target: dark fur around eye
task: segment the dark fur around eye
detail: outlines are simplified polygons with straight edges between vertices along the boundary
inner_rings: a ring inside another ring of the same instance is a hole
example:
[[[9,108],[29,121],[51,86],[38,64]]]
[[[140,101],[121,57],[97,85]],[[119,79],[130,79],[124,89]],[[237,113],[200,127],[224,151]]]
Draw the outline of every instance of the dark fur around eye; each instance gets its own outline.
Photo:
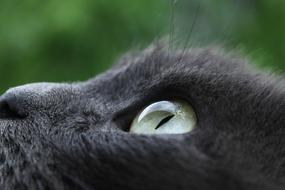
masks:
[[[125,189],[156,189],[231,190],[237,189],[248,190],[271,190],[284,189],[285,166],[284,161],[285,149],[284,126],[285,101],[284,78],[276,76],[269,76],[246,65],[243,60],[227,56],[212,49],[170,50],[159,45],[141,52],[125,55],[113,68],[98,76],[85,82],[68,84],[40,83],[27,85],[11,89],[1,97],[1,101],[6,101],[8,97],[14,97],[13,113],[23,113],[28,116],[17,120],[6,117],[13,111],[0,105],[0,189]],[[130,123],[139,111],[152,102],[172,99],[182,99],[191,104],[197,114],[199,126],[191,133],[180,135],[140,135],[127,133]]]

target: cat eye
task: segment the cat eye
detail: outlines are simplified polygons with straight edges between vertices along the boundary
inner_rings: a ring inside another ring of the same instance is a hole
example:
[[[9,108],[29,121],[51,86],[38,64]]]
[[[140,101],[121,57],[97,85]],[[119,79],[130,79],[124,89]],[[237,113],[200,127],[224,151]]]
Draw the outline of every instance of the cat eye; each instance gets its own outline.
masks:
[[[151,104],[145,108],[136,116],[131,125],[130,133],[145,134],[179,134],[191,132],[196,126],[197,122],[196,115],[193,109],[187,102],[179,100],[173,101],[162,101],[156,102]]]

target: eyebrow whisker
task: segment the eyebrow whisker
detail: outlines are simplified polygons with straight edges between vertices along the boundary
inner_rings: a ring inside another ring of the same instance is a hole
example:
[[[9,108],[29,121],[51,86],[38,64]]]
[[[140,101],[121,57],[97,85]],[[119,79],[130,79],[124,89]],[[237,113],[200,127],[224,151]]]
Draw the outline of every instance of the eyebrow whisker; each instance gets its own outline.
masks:
[[[175,20],[175,5],[177,1],[178,0],[171,0],[171,8],[170,23],[170,35],[168,47],[168,57],[171,50],[172,50],[172,46],[174,37],[175,23],[174,24]]]
[[[196,23],[198,19],[198,13],[200,12],[201,4],[202,3],[199,3],[194,14],[194,18],[192,24],[190,28],[190,30],[186,38],[186,40],[183,48],[182,55],[179,60],[179,64],[182,61],[185,55],[187,47],[188,47],[192,34],[196,25]]]

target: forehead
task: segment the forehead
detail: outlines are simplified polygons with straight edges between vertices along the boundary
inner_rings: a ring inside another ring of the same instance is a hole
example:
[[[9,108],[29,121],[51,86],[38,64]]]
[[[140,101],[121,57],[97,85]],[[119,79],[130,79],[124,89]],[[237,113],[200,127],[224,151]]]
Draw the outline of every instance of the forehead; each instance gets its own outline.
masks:
[[[274,112],[273,107],[277,108],[284,109],[284,90],[277,84],[281,82],[255,71],[250,67],[246,65],[244,61],[237,58],[230,58],[213,49],[197,49],[170,51],[164,48],[153,48],[145,51],[126,55],[121,59],[108,71],[84,83],[82,88],[87,96],[93,98],[100,104],[104,104],[108,109],[115,110],[122,110],[133,105],[138,105],[138,108],[154,101],[173,98],[180,98],[185,99],[191,103],[202,115],[212,116],[216,120],[220,119],[236,121],[240,119],[239,124],[250,120],[249,116],[255,117],[260,116],[259,122],[262,122],[268,118],[268,112]],[[274,118],[280,117],[280,111],[274,115],[273,113]]]
[[[201,81],[209,79],[233,76],[241,74],[245,74],[246,71],[244,62],[236,59],[227,59],[222,54],[218,54],[216,50],[212,49],[195,49],[171,51],[165,48],[154,48],[136,53],[130,53],[124,56],[109,70],[105,73],[98,76],[86,83],[87,88],[91,91],[100,89],[101,92],[112,90],[131,90],[131,88],[136,86],[136,89],[149,87],[160,84],[162,85],[165,83],[169,84],[177,82],[185,82],[190,81],[193,79]]]
[[[166,48],[155,48],[136,53],[130,53],[124,56],[108,71],[84,83],[83,88],[86,93],[91,97],[95,96],[99,99],[110,100],[125,101],[123,100],[131,101],[136,97],[146,96],[157,91],[166,91],[169,93],[179,90],[188,91],[193,95],[197,93],[201,96],[205,94],[209,96],[219,91],[227,93],[232,88],[246,88],[250,86],[254,87],[253,83],[260,82],[268,79],[259,76],[255,73],[251,73],[244,62],[240,60],[227,57],[221,54],[217,53],[219,51],[212,49],[197,49],[170,51]]]

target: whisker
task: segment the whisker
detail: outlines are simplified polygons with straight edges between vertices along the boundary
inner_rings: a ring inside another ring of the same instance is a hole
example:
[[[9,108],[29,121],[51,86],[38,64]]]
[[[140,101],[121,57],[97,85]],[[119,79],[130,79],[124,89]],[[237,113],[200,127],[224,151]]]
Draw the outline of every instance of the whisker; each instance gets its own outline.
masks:
[[[198,5],[194,14],[194,18],[192,24],[190,28],[190,30],[186,38],[186,40],[183,48],[182,55],[179,60],[179,64],[181,62],[185,55],[187,47],[188,47],[192,34],[196,25],[197,20],[199,11],[200,11],[201,5],[201,3],[198,3]]]
[[[232,22],[234,22],[234,17],[237,15],[238,11],[238,10],[241,6],[241,2],[239,1],[234,1],[235,4],[234,9],[233,11],[232,9],[232,14],[229,16],[228,21],[227,21],[222,29],[222,35],[221,39],[222,41],[226,41],[226,42],[230,41],[231,27],[230,29],[231,23]]]
[[[174,20],[175,22],[175,5],[177,2],[177,0],[171,0],[171,7],[170,22],[170,35],[168,47],[168,56],[169,58],[169,54],[172,49],[173,40],[174,36],[175,25]]]

